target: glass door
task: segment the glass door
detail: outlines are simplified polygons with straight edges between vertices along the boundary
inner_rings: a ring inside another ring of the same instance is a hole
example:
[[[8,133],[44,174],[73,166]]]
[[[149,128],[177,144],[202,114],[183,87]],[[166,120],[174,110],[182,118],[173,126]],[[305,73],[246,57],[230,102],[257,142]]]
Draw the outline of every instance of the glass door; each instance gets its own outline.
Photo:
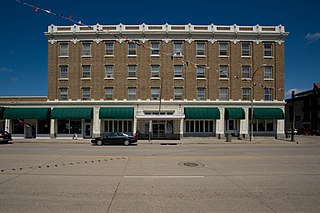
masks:
[[[165,121],[153,121],[152,124],[152,130],[153,138],[164,138],[165,136]]]

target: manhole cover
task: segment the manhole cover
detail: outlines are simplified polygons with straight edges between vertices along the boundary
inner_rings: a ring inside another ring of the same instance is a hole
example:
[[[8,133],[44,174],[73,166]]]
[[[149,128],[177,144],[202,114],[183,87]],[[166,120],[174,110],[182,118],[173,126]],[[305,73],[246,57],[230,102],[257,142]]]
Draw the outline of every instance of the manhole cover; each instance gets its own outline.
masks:
[[[204,167],[204,164],[203,164],[199,162],[182,162],[178,163],[179,166],[190,167]]]

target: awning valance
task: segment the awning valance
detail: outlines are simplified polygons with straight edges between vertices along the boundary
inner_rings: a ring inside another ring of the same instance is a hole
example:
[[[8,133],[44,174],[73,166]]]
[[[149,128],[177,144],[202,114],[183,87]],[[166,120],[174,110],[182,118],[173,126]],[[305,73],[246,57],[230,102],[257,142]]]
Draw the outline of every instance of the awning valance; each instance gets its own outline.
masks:
[[[132,107],[101,107],[99,113],[99,118],[102,119],[123,119],[132,120],[134,117],[134,108]]]
[[[54,119],[61,119],[59,120],[66,119],[92,119],[93,117],[93,109],[91,108],[53,108],[52,112],[51,113],[51,118]]]
[[[282,109],[278,108],[254,108],[253,111],[253,118],[256,119],[284,119],[284,114]]]
[[[245,119],[245,112],[243,108],[225,108],[225,119],[229,120],[230,119]]]
[[[3,118],[6,119],[35,119],[44,120],[49,118],[50,112],[50,108],[5,108],[4,112],[3,113]]]
[[[206,107],[208,108],[202,107],[197,108],[195,107],[186,107],[185,109],[184,107],[185,119],[220,119],[220,112],[218,108],[216,107]]]
[[[0,107],[0,119],[3,119],[3,115],[5,108],[4,107]]]

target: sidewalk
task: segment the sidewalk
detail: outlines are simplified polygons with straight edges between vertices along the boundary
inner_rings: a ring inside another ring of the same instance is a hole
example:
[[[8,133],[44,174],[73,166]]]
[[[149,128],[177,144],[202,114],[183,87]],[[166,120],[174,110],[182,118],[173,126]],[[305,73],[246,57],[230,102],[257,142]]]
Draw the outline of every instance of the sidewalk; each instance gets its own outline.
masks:
[[[220,139],[212,137],[187,137],[180,140],[139,140],[137,144],[150,145],[156,144],[163,145],[173,145],[196,144],[288,144],[293,143],[290,138],[280,138],[276,139],[273,137],[254,137],[253,141],[249,141],[249,138],[239,140],[238,138],[233,137],[231,142],[226,142],[226,139]],[[13,139],[10,143],[48,143],[71,144],[91,144],[91,139],[75,139],[77,140],[71,139]],[[304,144],[309,143],[316,144],[320,144],[320,136],[306,136],[296,135],[294,144],[298,143],[299,144]]]

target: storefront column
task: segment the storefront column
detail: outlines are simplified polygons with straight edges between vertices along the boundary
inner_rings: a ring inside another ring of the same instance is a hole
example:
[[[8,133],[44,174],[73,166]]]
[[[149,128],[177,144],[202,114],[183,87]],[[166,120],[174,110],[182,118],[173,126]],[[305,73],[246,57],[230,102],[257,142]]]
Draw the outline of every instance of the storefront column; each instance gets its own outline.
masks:
[[[136,116],[137,112],[137,108],[134,108],[134,112],[133,125],[133,132],[132,132],[134,136],[137,132],[137,120]]]
[[[241,119],[240,122],[240,137],[249,137],[249,108],[244,108],[245,114],[245,119]]]
[[[56,127],[56,120],[55,119],[51,119],[50,122],[50,138],[56,138],[57,134]]]
[[[5,119],[5,123],[4,130],[6,130],[8,132],[12,133],[12,125],[11,124],[12,120],[10,119]]]
[[[285,129],[284,131],[285,124],[285,120],[283,119],[279,120],[276,120],[276,126],[277,124],[276,129],[276,133],[275,137],[277,138],[280,137],[284,137],[285,135]]]
[[[225,134],[224,136],[225,130],[225,118],[224,113],[225,115],[225,109],[223,107],[219,107],[220,115],[220,119],[217,119],[216,122],[216,134],[219,139],[222,138],[224,138]]]
[[[180,139],[183,138],[184,130],[184,119],[181,119],[180,122]]]
[[[101,125],[101,121],[99,117],[99,113],[100,107],[96,106],[94,106],[93,111],[93,125],[92,123],[93,127],[92,126],[93,130],[92,135],[93,133],[93,138],[98,137],[100,137]]]

